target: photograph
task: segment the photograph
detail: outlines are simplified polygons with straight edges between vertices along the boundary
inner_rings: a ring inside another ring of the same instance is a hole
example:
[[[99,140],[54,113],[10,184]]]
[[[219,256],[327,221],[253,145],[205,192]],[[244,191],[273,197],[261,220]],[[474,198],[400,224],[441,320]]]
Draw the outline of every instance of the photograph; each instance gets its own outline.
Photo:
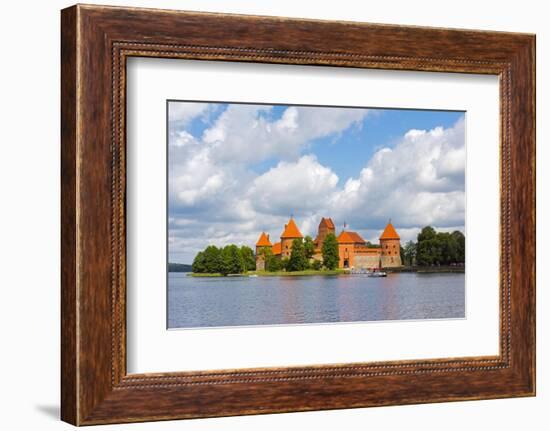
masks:
[[[466,173],[466,111],[388,108],[167,100],[167,329],[213,328],[266,325],[327,324],[354,322],[450,319],[466,319],[465,251],[466,223],[465,177]]]

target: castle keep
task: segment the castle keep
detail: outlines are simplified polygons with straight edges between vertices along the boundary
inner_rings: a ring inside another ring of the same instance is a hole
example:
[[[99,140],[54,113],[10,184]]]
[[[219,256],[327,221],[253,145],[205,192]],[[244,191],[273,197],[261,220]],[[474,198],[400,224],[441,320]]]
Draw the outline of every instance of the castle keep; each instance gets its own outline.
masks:
[[[339,268],[361,269],[384,268],[398,267],[402,265],[400,254],[400,238],[390,221],[379,238],[379,245],[373,245],[368,243],[356,232],[344,230],[337,236],[339,259]],[[265,270],[265,262],[261,252],[265,248],[271,249],[272,254],[280,258],[289,258],[292,250],[292,243],[294,239],[304,239],[293,218],[291,217],[280,236],[280,241],[272,244],[268,234],[262,232],[256,244],[256,270]],[[329,233],[336,234],[335,225],[331,218],[322,217],[319,225],[317,235],[314,241],[315,249],[312,259],[322,261],[322,248],[324,240]]]

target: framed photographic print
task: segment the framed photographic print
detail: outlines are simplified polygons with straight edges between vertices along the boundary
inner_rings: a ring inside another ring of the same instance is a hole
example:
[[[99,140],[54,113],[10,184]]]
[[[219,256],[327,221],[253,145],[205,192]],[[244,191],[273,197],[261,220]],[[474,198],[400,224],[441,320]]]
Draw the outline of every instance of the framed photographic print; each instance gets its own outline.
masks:
[[[62,420],[81,425],[527,396],[535,395],[535,39],[534,35],[79,5],[62,12]]]
[[[416,319],[465,318],[465,181],[465,112],[231,103],[211,103],[170,100],[168,104],[168,328],[213,327]],[[381,142],[395,141],[392,147],[379,147]],[[441,232],[426,224],[433,221]]]

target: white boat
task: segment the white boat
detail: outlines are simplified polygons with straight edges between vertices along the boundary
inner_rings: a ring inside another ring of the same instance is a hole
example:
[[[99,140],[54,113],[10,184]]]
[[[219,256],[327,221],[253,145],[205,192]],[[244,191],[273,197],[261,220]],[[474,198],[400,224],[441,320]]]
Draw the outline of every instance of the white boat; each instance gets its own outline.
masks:
[[[354,275],[364,275],[368,277],[387,277],[387,272],[376,269],[368,270],[370,269],[361,268],[357,269],[353,268],[354,269],[351,269],[350,273]]]

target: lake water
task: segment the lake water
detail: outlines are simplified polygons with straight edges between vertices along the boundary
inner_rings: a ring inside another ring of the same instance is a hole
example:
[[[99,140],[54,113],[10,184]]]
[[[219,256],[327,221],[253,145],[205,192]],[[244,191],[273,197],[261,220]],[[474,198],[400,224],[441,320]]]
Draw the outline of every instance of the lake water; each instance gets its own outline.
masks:
[[[388,320],[465,318],[465,287],[464,274],[450,273],[393,273],[384,278],[371,278],[359,275],[329,276],[241,277],[218,277],[208,278],[192,277],[185,273],[169,273],[168,284],[168,328],[179,328],[237,326],[370,321]]]

